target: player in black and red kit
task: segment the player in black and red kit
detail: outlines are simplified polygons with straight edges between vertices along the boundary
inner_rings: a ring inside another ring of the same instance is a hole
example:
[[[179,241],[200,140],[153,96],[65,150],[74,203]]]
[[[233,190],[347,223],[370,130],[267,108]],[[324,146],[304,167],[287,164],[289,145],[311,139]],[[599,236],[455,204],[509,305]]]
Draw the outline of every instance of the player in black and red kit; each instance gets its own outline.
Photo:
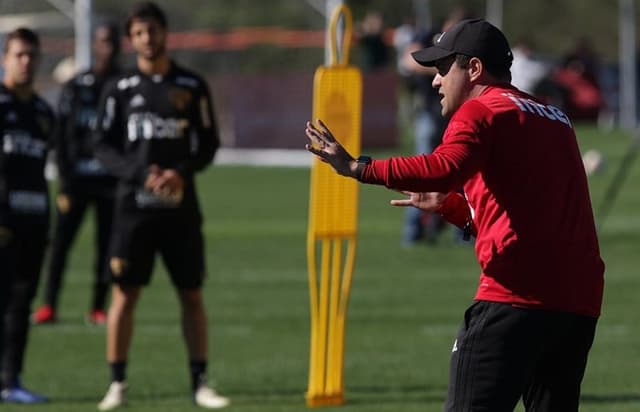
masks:
[[[110,269],[113,286],[107,325],[107,356],[112,374],[109,390],[98,407],[102,410],[110,410],[125,403],[127,387],[125,374],[132,335],[134,310],[143,286],[150,282],[156,251],[161,255],[177,291],[182,309],[182,329],[189,357],[194,403],[204,408],[220,408],[229,404],[229,400],[219,395],[205,383],[207,360],[207,326],[201,290],[206,271],[201,223],[202,219],[195,188],[194,174],[210,164],[219,145],[219,139],[207,84],[200,76],[179,66],[169,58],[166,49],[167,24],[164,12],[153,3],[145,2],[133,6],[126,23],[126,32],[137,55],[137,69],[120,77],[106,89],[99,110],[96,138],[96,154],[109,171],[118,177],[114,229],[110,254]]]
[[[38,35],[27,28],[18,28],[7,35],[2,59],[4,75],[0,91],[0,298],[0,333],[1,397],[4,402],[29,403],[45,402],[46,398],[27,390],[21,386],[20,377],[23,367],[28,334],[30,307],[36,292],[48,237],[49,217],[48,185],[43,174],[55,124],[54,113],[47,103],[34,92],[33,85],[40,49]]]
[[[119,73],[117,61],[120,47],[120,38],[116,27],[108,23],[102,23],[95,28],[93,40],[93,63],[91,68],[75,76],[64,85],[59,103],[59,125],[55,141],[55,150],[60,180],[59,193],[57,197],[57,215],[48,273],[45,284],[44,303],[32,316],[32,321],[37,324],[55,322],[57,305],[67,258],[78,230],[89,207],[93,205],[95,209],[96,251],[92,302],[86,318],[89,323],[102,324],[106,322],[105,304],[108,288],[105,272],[107,268],[107,251],[112,224],[113,207],[116,178],[110,175],[93,154],[93,129],[96,119],[96,112],[103,85]]]

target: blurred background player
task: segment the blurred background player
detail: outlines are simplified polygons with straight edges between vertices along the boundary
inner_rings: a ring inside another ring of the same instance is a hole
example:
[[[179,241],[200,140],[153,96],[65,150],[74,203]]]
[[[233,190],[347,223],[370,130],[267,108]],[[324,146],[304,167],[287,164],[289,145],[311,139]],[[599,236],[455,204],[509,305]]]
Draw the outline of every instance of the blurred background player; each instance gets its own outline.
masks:
[[[169,58],[166,48],[167,22],[163,11],[152,2],[142,2],[132,8],[126,22],[126,33],[136,53],[137,68],[131,73],[121,76],[105,90],[98,114],[96,140],[96,154],[110,172],[118,177],[115,214],[110,253],[110,271],[113,285],[107,325],[107,357],[111,371],[111,383],[105,396],[98,406],[99,410],[111,410],[126,403],[126,370],[133,331],[134,310],[143,287],[150,282],[155,254],[160,252],[178,294],[182,312],[182,330],[189,358],[193,400],[199,406],[207,408],[221,408],[229,404],[229,400],[217,394],[206,382],[207,352],[207,323],[201,292],[206,270],[204,259],[204,243],[201,227],[202,218],[196,194],[194,174],[210,164],[220,143],[208,87],[201,77],[179,66]]]
[[[93,155],[92,129],[95,122],[97,106],[103,86],[119,72],[118,62],[120,39],[117,28],[112,24],[104,22],[95,28],[92,49],[93,63],[91,68],[75,76],[64,85],[59,104],[59,125],[55,141],[55,151],[60,180],[60,191],[57,197],[57,215],[54,236],[44,294],[44,304],[32,315],[32,321],[37,324],[56,322],[56,310],[67,258],[78,230],[89,207],[95,205],[96,250],[92,302],[86,318],[90,324],[102,324],[106,322],[105,304],[108,288],[105,272],[107,268],[107,251],[112,223],[114,193],[116,181]]]
[[[577,40],[573,49],[566,54],[560,66],[556,68],[551,75],[552,80],[562,93],[563,109],[574,121],[591,122],[596,122],[602,112],[606,109],[604,96],[600,85],[601,69],[601,62],[590,41],[587,37],[582,37]]]
[[[519,89],[534,96],[538,96],[541,83],[549,76],[552,66],[541,57],[537,52],[535,44],[529,37],[525,36],[519,39],[514,45],[512,49],[513,55],[513,63],[511,68],[512,80],[512,84]]]
[[[416,51],[432,45],[435,37],[442,31],[438,28],[431,29],[420,29],[415,32],[411,42],[404,50],[402,62],[402,66],[409,77],[412,91],[416,98],[414,103],[413,120],[414,127],[415,153],[420,154],[431,153],[440,142],[447,123],[446,119],[440,114],[441,107],[438,92],[431,84],[436,73],[435,69],[422,66],[416,63],[410,54]],[[402,245],[410,246],[423,239],[430,243],[435,242],[444,225],[444,221],[436,214],[427,214],[417,208],[411,207],[406,209],[402,237]]]
[[[433,45],[437,36],[461,20],[471,18],[472,12],[463,7],[456,7],[448,15],[444,22],[435,25],[429,28],[419,28],[414,32],[411,42],[404,48],[400,64],[410,85],[409,87],[415,97],[413,116],[415,147],[415,154],[429,154],[442,142],[442,136],[447,125],[447,119],[441,115],[440,96],[437,89],[431,85],[437,72],[434,67],[426,67],[418,64],[412,57],[413,52]],[[448,224],[436,213],[428,213],[414,207],[408,207],[405,213],[402,236],[402,246],[411,246],[424,239],[429,243],[434,243]],[[456,229],[456,240],[462,240],[462,233]]]
[[[366,72],[372,72],[381,70],[386,68],[390,61],[390,51],[385,43],[384,34],[385,25],[382,13],[375,10],[371,10],[367,12],[362,21],[356,28],[358,44],[361,54],[361,63],[362,69]]]
[[[7,34],[2,59],[4,74],[0,92],[0,190],[0,330],[5,334],[0,337],[1,369],[0,373],[2,389],[0,395],[3,402],[36,403],[47,401],[45,397],[29,391],[21,386],[20,377],[23,367],[28,335],[30,307],[36,291],[47,243],[49,216],[48,188],[44,172],[50,142],[55,126],[55,118],[52,109],[33,91],[33,83],[39,60],[40,44],[38,35],[30,29],[19,28]]]

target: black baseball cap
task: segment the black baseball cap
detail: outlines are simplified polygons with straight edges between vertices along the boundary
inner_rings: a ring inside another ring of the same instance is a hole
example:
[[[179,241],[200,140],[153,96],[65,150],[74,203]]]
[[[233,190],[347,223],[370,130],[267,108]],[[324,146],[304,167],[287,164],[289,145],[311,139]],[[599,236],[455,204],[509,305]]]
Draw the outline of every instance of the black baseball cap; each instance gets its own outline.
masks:
[[[479,19],[467,19],[457,23],[448,30],[437,36],[432,46],[412,53],[413,58],[420,64],[424,66],[434,66],[438,60],[457,54],[461,54],[473,57],[478,57],[485,65],[495,67],[510,67],[513,57],[508,41],[500,29],[485,20]]]

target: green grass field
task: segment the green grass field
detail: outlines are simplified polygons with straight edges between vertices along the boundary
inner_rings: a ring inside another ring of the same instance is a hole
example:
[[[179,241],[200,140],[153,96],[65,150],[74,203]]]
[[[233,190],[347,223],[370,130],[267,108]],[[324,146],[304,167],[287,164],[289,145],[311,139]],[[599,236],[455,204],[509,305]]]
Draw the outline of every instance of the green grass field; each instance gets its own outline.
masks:
[[[209,275],[205,290],[210,326],[211,375],[220,391],[233,399],[228,411],[249,412],[304,411],[308,369],[309,321],[306,245],[309,170],[291,168],[213,167],[199,177],[206,232]],[[394,193],[379,187],[361,186],[358,254],[347,324],[345,380],[347,402],[340,410],[355,412],[439,412],[445,396],[450,348],[464,309],[472,300],[479,270],[471,247],[455,244],[449,231],[436,246],[399,247],[403,210],[387,206]],[[583,387],[582,412],[628,412],[640,410],[640,329],[638,323],[640,284],[640,216],[639,165],[635,164],[599,236],[607,269],[605,305]],[[104,360],[104,328],[86,326],[82,320],[89,303],[92,257],[92,227],[85,223],[69,263],[58,325],[33,327],[23,379],[27,386],[50,396],[51,402],[32,410],[64,412],[94,411],[108,384],[109,372]],[[197,411],[190,401],[186,359],[180,335],[178,305],[163,269],[159,263],[151,285],[146,289],[137,312],[136,327],[129,367],[130,401],[127,411]],[[629,137],[617,133],[601,134],[592,129],[579,128],[582,149],[597,148],[607,155],[608,166],[603,174],[591,177],[592,195],[596,210],[629,144]],[[30,408],[2,404],[1,411],[24,411]]]

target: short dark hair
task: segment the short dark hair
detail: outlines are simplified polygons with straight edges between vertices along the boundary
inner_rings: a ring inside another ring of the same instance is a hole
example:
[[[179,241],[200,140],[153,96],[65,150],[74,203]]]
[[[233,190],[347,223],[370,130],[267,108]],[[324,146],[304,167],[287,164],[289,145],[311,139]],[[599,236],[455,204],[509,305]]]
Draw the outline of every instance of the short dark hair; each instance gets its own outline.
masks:
[[[511,74],[510,69],[511,63],[505,64],[488,64],[483,61],[483,64],[486,71],[498,80],[510,82],[511,80]],[[463,68],[467,68],[472,57],[467,55],[461,54],[456,54],[455,60],[458,67]],[[481,62],[483,60],[480,58]]]
[[[8,33],[5,38],[3,53],[6,54],[9,49],[9,43],[13,40],[18,39],[23,41],[33,46],[38,49],[40,48],[40,42],[39,37],[36,32],[28,28],[24,27],[19,27]]]
[[[134,5],[129,11],[125,25],[126,35],[130,37],[130,29],[135,19],[154,19],[164,28],[168,27],[166,16],[162,9],[154,3],[149,1],[141,2]]]

